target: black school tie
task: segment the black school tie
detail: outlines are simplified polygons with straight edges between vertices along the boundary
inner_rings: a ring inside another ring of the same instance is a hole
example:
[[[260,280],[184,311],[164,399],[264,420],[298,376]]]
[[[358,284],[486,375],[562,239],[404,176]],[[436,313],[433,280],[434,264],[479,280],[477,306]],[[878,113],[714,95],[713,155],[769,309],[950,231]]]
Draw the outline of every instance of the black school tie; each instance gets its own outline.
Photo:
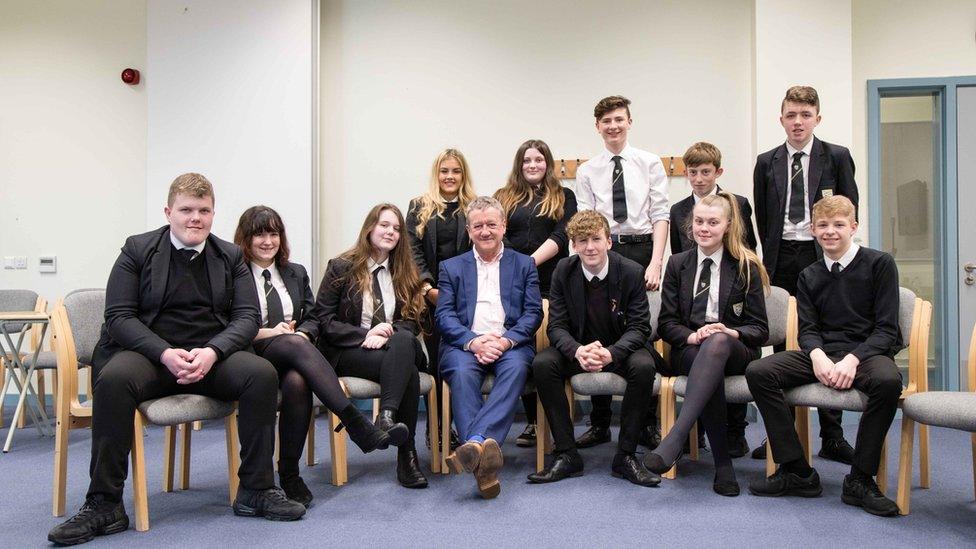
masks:
[[[691,321],[693,325],[700,326],[704,326],[706,322],[705,318],[710,291],[711,266],[713,262],[711,258],[705,258],[702,263],[699,279],[695,289],[691,314]]]
[[[802,222],[805,216],[804,183],[803,170],[801,160],[804,152],[798,152],[793,154],[793,159],[791,167],[791,176],[790,183],[791,193],[789,205],[789,220],[795,224]]]
[[[371,328],[381,323],[387,322],[381,288],[378,277],[378,273],[385,267],[379,266],[372,272],[372,299],[373,311],[371,321]]]
[[[284,317],[282,303],[279,295],[277,291],[271,283],[271,274],[269,270],[265,269],[262,273],[264,280],[264,292],[266,297],[267,307],[267,314],[268,320],[266,326],[272,328],[284,321]]]
[[[831,271],[832,275],[836,276],[840,274],[841,270],[841,266],[840,266],[839,262],[834,262],[831,268]]]
[[[613,211],[613,218],[615,222],[621,223],[627,220],[627,208],[625,191],[624,186],[624,179],[620,156],[612,156],[614,164],[612,189]]]
[[[198,255],[198,252],[191,248],[184,248],[179,250],[180,253],[188,264],[190,262]]]

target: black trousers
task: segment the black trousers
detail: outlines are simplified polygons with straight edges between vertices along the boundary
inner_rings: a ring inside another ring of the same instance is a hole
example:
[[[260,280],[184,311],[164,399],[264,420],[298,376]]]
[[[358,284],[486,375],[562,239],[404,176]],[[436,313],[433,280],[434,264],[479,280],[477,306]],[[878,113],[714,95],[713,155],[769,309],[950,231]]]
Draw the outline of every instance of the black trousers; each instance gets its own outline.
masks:
[[[623,244],[616,243],[612,244],[612,249],[623,256],[636,262],[646,269],[650,263],[653,255],[653,241],[643,243]],[[592,409],[590,416],[590,422],[592,426],[609,428],[612,418],[612,412],[611,408],[612,396],[606,395],[591,396]],[[650,425],[656,421],[658,401],[657,395],[648,399],[646,421],[645,425]]]
[[[127,476],[127,458],[133,442],[134,414],[140,402],[176,394],[197,394],[227,401],[238,401],[241,466],[239,470],[240,485],[248,489],[259,490],[274,487],[273,460],[278,380],[277,372],[268,361],[248,352],[237,352],[216,363],[202,380],[188,385],[177,385],[176,378],[163,366],[155,364],[142,355],[131,351],[121,351],[113,356],[95,375],[93,389],[91,479],[88,496],[99,495],[111,501],[121,501],[124,483]]]
[[[385,346],[379,349],[367,349],[360,347],[343,348],[327,347],[325,354],[334,366],[338,375],[359,377],[379,383],[381,387],[380,408],[393,411],[398,421],[404,423],[410,431],[410,441],[414,437],[418,415],[419,401],[419,372],[425,366],[418,356],[415,335],[406,331],[399,331],[394,333]]]
[[[786,404],[783,391],[804,384],[819,383],[814,374],[809,356],[800,351],[790,351],[769,356],[751,363],[745,371],[749,388],[763,417],[775,463],[784,463],[805,457],[796,432],[790,409]],[[863,413],[858,430],[854,455],[854,466],[871,476],[877,473],[883,441],[896,412],[898,400],[903,389],[901,376],[893,360],[885,356],[875,356],[859,363],[852,386],[868,395],[867,410]],[[832,360],[839,360],[842,356],[833,356]]]
[[[771,285],[786,289],[791,296],[796,296],[799,273],[818,260],[814,241],[803,241],[781,240],[776,269],[772,274]],[[842,410],[824,410],[818,409],[818,414],[820,425],[820,436],[822,440],[843,439],[842,418]],[[785,351],[786,347],[782,344],[773,347],[776,353]]]
[[[538,394],[542,401],[554,440],[555,452],[564,452],[575,448],[574,432],[565,391],[565,380],[584,371],[576,360],[567,358],[555,348],[551,347],[539,351],[533,361],[532,368]],[[650,350],[643,348],[630,355],[623,364],[612,363],[603,370],[622,376],[628,383],[622,402],[620,434],[618,438],[618,453],[632,453],[636,451],[640,431],[647,422],[646,414],[652,395],[655,372],[655,361]]]

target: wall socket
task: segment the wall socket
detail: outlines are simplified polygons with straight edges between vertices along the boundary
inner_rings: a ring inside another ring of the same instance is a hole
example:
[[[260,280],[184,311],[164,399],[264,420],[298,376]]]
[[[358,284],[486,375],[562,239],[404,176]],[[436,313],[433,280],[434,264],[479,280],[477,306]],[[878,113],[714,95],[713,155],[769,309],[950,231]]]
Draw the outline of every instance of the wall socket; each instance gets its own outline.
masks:
[[[9,270],[18,270],[27,269],[27,256],[4,256],[4,269]]]

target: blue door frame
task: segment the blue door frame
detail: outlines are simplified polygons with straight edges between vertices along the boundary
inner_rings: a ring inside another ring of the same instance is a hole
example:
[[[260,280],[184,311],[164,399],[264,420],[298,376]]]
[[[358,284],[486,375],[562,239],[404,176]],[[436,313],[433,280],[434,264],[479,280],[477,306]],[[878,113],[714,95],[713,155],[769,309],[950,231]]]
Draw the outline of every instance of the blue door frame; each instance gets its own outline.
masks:
[[[874,246],[882,241],[882,213],[877,205],[881,204],[880,161],[880,101],[883,96],[933,91],[941,96],[942,124],[941,174],[943,183],[940,194],[935,197],[936,251],[944,267],[936,272],[936,301],[933,305],[936,324],[941,326],[941,340],[934,342],[942,350],[943,370],[943,387],[947,390],[959,390],[961,383],[959,344],[960,339],[958,282],[958,212],[956,199],[958,186],[957,159],[957,135],[956,92],[958,87],[976,86],[976,76],[957,77],[916,78],[867,80],[868,112],[868,145],[870,220],[869,239]]]

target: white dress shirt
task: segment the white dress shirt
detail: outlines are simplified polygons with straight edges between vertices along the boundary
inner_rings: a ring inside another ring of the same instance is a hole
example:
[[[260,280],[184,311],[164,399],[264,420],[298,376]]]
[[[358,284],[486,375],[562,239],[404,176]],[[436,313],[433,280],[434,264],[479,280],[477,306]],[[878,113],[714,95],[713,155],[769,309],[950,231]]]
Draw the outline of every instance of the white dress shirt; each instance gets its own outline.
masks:
[[[267,268],[262,267],[251,261],[250,266],[258,289],[259,305],[262,317],[260,326],[265,327],[268,321],[267,300],[267,295],[264,290],[264,286],[265,280],[263,276],[263,271],[268,270],[271,275],[271,285],[277,292],[281,301],[284,321],[287,323],[293,321],[294,309],[293,304],[289,293],[275,264],[273,263]]]
[[[692,194],[693,200],[695,205],[697,205],[703,197],[701,197],[697,196],[693,191]],[[716,195],[718,191],[718,185],[715,185],[713,188],[706,196]]]
[[[784,213],[784,222],[782,239],[786,240],[805,241],[813,240],[810,224],[810,214],[809,191],[808,185],[809,179],[810,154],[812,149],[813,137],[802,150],[794,149],[789,142],[786,143],[787,157],[787,171],[781,176],[786,178],[786,195]],[[789,218],[789,208],[792,191],[791,179],[793,155],[802,151],[803,155],[800,160],[803,174],[804,211],[804,217],[802,221],[796,224],[792,223]]]
[[[501,298],[500,287],[500,261],[504,252],[504,245],[501,250],[491,263],[483,260],[476,249],[472,250],[476,262],[477,276],[477,298],[471,330],[478,335],[490,333],[500,336],[505,333],[505,313]]]
[[[612,235],[640,235],[653,233],[653,223],[660,220],[669,220],[670,210],[666,175],[660,159],[657,155],[626,145],[619,155],[623,172],[628,219],[621,223],[613,220],[613,190],[612,186],[614,165],[612,158],[614,154],[606,150],[578,166],[576,177],[576,193],[579,210],[595,210],[607,217]]]
[[[695,278],[693,288],[697,290],[702,270],[702,263],[706,258],[710,258],[713,263],[710,269],[710,275],[708,301],[706,306],[705,319],[706,323],[713,323],[718,322],[719,318],[718,306],[720,277],[720,267],[724,252],[724,245],[711,255],[705,255],[700,247],[697,248],[697,265]]]
[[[171,229],[170,236],[171,242],[174,247],[178,250],[187,249],[193,249],[198,253],[192,257],[195,258],[201,253],[202,253],[205,247],[207,241],[206,240],[195,246],[187,246],[180,241],[173,233]]]
[[[836,261],[832,260],[825,254],[823,258],[827,269],[829,272],[831,270],[834,263],[839,263],[841,272],[842,271],[847,268],[856,255],[859,249],[859,245],[852,242],[848,250],[843,254],[841,258]]]
[[[378,267],[382,266],[384,268],[376,275],[380,286],[385,316],[388,323],[392,323],[395,309],[396,301],[392,278],[389,268],[389,260],[388,258],[381,263],[377,263],[371,258],[367,262],[367,267],[370,274],[370,280],[372,280],[372,274]],[[361,327],[368,330],[371,328],[373,313],[374,313],[372,291],[372,284],[371,282],[368,291],[363,293],[363,301],[361,321]]]
[[[595,277],[599,278],[600,281],[605,280],[608,274],[609,268],[609,258],[607,258],[604,263],[603,267],[601,269],[598,273],[591,273],[581,261],[581,265],[584,276],[587,281],[591,281]]]

